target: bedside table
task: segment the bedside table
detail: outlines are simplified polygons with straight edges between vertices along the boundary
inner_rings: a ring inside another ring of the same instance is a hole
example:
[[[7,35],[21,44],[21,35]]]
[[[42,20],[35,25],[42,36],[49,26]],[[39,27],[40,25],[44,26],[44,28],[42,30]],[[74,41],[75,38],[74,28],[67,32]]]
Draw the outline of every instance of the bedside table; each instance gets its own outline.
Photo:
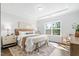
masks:
[[[14,35],[8,35],[10,36],[6,36],[2,37],[1,42],[2,40],[2,48],[4,48],[16,45],[16,36]]]

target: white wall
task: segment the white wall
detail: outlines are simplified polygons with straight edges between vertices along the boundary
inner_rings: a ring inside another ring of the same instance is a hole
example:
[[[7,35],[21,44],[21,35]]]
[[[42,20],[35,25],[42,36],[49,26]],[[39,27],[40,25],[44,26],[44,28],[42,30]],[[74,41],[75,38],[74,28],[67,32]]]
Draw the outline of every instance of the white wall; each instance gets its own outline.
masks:
[[[0,25],[1,23],[1,3],[0,5]],[[1,40],[0,41],[0,57],[1,55]],[[0,37],[1,35],[1,29],[0,30]],[[0,27],[1,28],[1,24]],[[1,39],[1,36],[0,38]]]
[[[1,14],[1,35],[6,35],[6,31],[4,29],[4,25],[3,25],[4,23],[6,27],[6,24],[10,24],[11,28],[11,32],[14,32],[14,29],[17,28],[17,22],[19,21],[26,22],[24,23],[29,24],[33,26],[34,27],[36,27],[37,26],[39,30],[43,35],[44,31],[44,23],[52,21],[51,22],[58,20],[61,20],[62,24],[61,29],[62,27],[62,32],[61,30],[62,34],[63,35],[67,35],[75,32],[74,31],[72,28],[72,25],[75,23],[79,23],[79,11],[74,12],[66,13],[66,14],[55,17],[52,17],[44,19],[37,21],[37,25],[36,26],[36,21],[33,20],[35,19],[29,20],[31,19],[25,19],[15,15],[10,14],[3,12]]]
[[[40,32],[43,33],[44,33],[44,24],[47,22],[52,22],[57,20],[61,20],[61,25],[62,23],[61,28],[61,32],[63,36],[66,36],[70,34],[74,34],[74,29],[73,31],[72,26],[74,23],[78,23],[79,25],[79,11],[72,11],[74,12],[65,13],[67,14],[60,15],[56,17],[52,17],[44,19],[42,19],[38,21],[37,22],[37,26]]]
[[[18,16],[10,14],[3,12],[1,12],[1,36],[8,34],[7,33],[5,29],[6,25],[7,26],[11,27],[11,33],[13,33],[15,28],[17,28],[18,24],[17,25],[18,21],[19,21],[26,24],[27,25],[32,25],[32,27],[36,27],[36,21],[33,20],[33,21],[29,19],[25,19],[20,17],[17,15]]]

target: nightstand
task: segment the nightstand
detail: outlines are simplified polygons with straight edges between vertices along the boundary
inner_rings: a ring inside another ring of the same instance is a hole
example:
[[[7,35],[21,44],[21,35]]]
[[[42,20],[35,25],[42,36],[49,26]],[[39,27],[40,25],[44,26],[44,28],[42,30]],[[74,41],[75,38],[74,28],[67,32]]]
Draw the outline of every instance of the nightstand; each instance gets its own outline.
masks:
[[[2,48],[4,48],[16,45],[16,36],[14,35],[10,35],[8,36],[3,36],[1,40],[2,42]]]

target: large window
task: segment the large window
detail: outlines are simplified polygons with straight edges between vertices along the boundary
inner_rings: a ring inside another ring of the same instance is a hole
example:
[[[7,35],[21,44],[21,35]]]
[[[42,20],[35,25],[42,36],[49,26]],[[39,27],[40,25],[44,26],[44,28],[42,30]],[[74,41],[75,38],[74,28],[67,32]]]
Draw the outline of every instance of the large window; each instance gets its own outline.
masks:
[[[60,35],[60,27],[61,29],[60,25],[60,21],[53,21],[55,22],[50,22],[45,24],[45,32],[46,34],[55,35]]]

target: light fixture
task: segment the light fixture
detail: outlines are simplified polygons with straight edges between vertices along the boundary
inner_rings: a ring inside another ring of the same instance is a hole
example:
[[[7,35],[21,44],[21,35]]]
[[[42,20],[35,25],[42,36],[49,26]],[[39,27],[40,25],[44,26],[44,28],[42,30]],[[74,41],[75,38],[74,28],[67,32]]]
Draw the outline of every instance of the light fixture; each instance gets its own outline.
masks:
[[[38,7],[38,10],[41,11],[44,9],[42,7]]]

